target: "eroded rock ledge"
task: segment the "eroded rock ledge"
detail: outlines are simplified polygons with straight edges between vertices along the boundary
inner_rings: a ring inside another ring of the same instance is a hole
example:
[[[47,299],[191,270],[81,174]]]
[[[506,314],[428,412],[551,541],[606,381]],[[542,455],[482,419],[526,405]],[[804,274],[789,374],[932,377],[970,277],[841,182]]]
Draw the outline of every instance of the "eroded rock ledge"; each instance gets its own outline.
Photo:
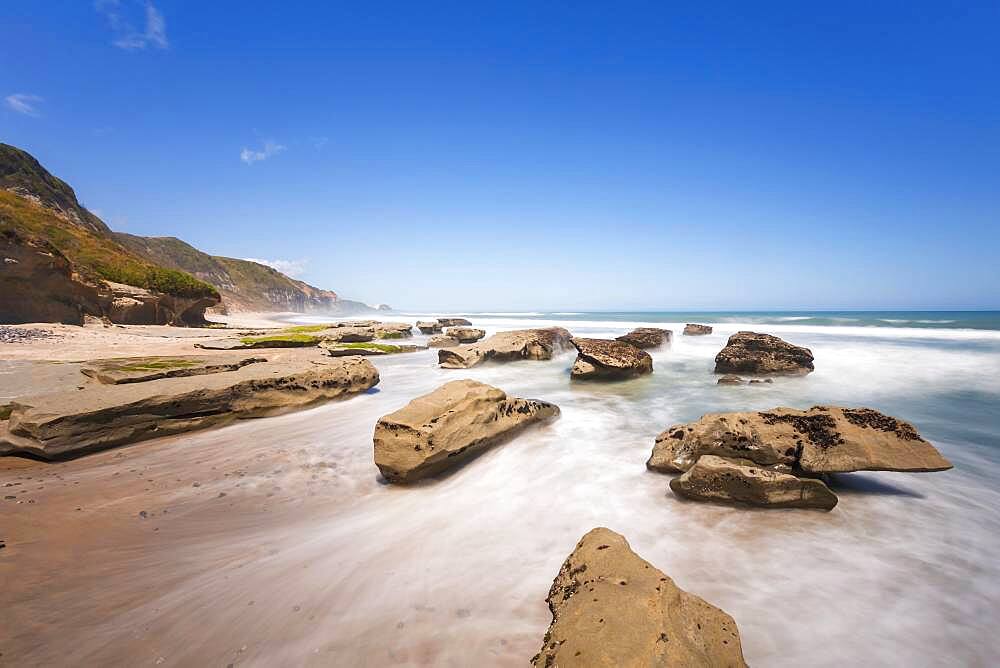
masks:
[[[671,330],[658,328],[644,327],[634,329],[627,334],[617,337],[616,340],[622,342],[641,348],[655,348],[671,342],[673,333]]]
[[[652,358],[648,353],[630,344],[615,340],[580,338],[575,338],[570,342],[578,349],[578,355],[571,372],[571,378],[579,380],[614,380],[632,378],[653,372]]]
[[[741,331],[731,336],[726,345],[716,356],[715,374],[769,374],[802,375],[810,373],[814,368],[814,357],[809,349],[789,343],[775,336],[747,331]]]
[[[374,432],[374,460],[382,475],[391,482],[408,483],[434,474],[456,465],[500,440],[533,423],[557,416],[560,410],[553,404],[538,400],[509,397],[500,389],[472,380],[455,380],[413,400],[401,409],[379,419]]]
[[[625,538],[606,528],[597,528],[586,533],[563,564],[550,589],[547,600],[553,618],[540,651],[531,661],[537,667],[574,666],[595,666],[623,668],[674,667],[732,668],[745,666],[738,627],[732,617],[698,597],[679,588],[672,579],[633,552]]]
[[[557,327],[539,329],[515,330],[500,332],[474,344],[458,346],[439,350],[439,365],[444,368],[470,368],[488,360],[505,362],[522,359],[541,360],[551,359],[554,354],[568,347],[572,336],[567,330]]]

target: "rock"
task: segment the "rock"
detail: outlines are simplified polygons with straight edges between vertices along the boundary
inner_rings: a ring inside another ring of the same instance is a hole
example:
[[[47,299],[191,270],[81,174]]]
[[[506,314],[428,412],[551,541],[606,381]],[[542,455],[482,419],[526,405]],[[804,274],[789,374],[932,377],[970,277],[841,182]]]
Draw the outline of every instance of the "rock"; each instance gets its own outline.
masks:
[[[550,589],[547,599],[553,620],[544,638],[541,650],[531,661],[535,667],[601,666],[610,668],[683,667],[745,667],[738,628],[732,617],[698,597],[679,588],[672,579],[634,553],[624,537],[606,528],[597,528],[586,533],[563,564]]]
[[[364,391],[378,383],[378,372],[370,362],[360,357],[328,358],[316,350],[270,352],[267,362],[250,364],[233,371],[125,384],[88,384],[83,390],[71,389],[53,393],[19,398],[13,402],[9,421],[0,423],[0,454],[24,452],[48,459],[79,455],[86,452],[227,423],[235,419],[262,416]]]
[[[344,344],[325,341],[319,345],[330,357],[341,357],[353,355],[372,356],[378,356],[414,352],[428,349],[424,346],[408,345],[396,345],[376,343],[354,343]]]
[[[868,408],[850,408],[816,406],[805,411],[788,408],[776,408],[769,411],[707,414],[695,422],[672,426],[657,437],[647,468],[663,472],[682,472],[688,470],[703,455],[748,459],[761,466],[784,464],[812,473],[826,473],[860,471],[887,471],[928,472],[951,469],[952,465],[909,424]]]
[[[323,330],[320,334],[321,338],[327,341],[342,343],[359,343],[372,341],[376,336],[376,329],[373,327],[336,327],[327,330]]]
[[[820,479],[797,477],[791,474],[767,468],[751,463],[747,465],[713,455],[702,455],[687,472],[670,481],[670,488],[678,495],[700,501],[741,502],[757,506],[815,508],[830,510],[839,502],[836,496]]]
[[[266,362],[266,359],[259,357],[234,358],[221,356],[191,356],[187,357],[138,357],[95,360],[87,363],[80,369],[83,374],[105,384],[122,384],[153,381],[164,378],[202,375],[235,371],[250,364]]]
[[[383,325],[380,321],[372,320],[346,320],[342,321],[338,321],[331,326],[333,327],[364,328],[368,328],[372,329]]]
[[[428,341],[428,347],[436,348],[453,347],[460,344],[458,340],[449,336],[441,335],[434,335]]]
[[[436,321],[417,321],[416,326],[422,334],[436,334],[442,332],[442,325]]]
[[[374,431],[374,461],[385,478],[391,482],[408,483],[451,467],[480,452],[497,441],[532,423],[559,415],[559,409],[555,405],[537,400],[508,397],[502,390],[473,380],[457,380],[446,383],[430,393],[415,399],[401,409],[379,419]]]
[[[464,318],[438,318],[437,321],[441,327],[469,326],[473,325],[470,321]]]
[[[723,349],[716,357],[715,373],[728,374],[746,373],[751,374],[807,374],[814,369],[812,353],[809,349],[791,344],[775,336],[746,331],[741,331],[731,336]]]
[[[773,384],[773,380],[769,378],[765,379],[751,379],[748,384]]]
[[[445,334],[450,337],[455,339],[460,343],[472,343],[482,339],[485,335],[485,331],[481,329],[466,327],[450,327],[445,330]]]
[[[615,340],[582,338],[574,338],[571,342],[577,349],[579,353],[570,373],[573,379],[595,379],[608,380],[632,378],[653,372],[652,357],[644,351],[632,345]]]
[[[375,327],[375,337],[381,339],[387,339],[406,338],[412,336],[412,326],[406,323],[382,323]]]
[[[713,328],[707,325],[687,323],[683,331],[683,335],[705,335],[712,334]]]
[[[616,337],[616,341],[627,343],[639,348],[653,348],[658,347],[666,343],[670,344],[672,337],[672,331],[666,329],[641,327],[634,329],[629,333],[622,336]]]
[[[557,327],[539,329],[515,330],[500,332],[476,343],[439,350],[439,363],[442,368],[470,368],[488,360],[505,362],[522,359],[541,360],[551,359],[554,354],[566,348],[572,338],[567,330]]]
[[[728,374],[718,379],[717,384],[722,385],[740,385],[744,384],[744,380],[740,377],[735,375]]]

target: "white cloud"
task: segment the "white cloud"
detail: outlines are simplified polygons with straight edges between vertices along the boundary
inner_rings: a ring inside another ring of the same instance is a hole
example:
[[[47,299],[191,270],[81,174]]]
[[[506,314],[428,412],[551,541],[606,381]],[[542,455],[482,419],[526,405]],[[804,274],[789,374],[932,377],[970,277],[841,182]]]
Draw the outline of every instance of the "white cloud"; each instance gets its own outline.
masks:
[[[16,112],[30,116],[38,116],[37,104],[44,101],[42,97],[36,95],[23,93],[15,93],[3,98],[6,106]]]
[[[97,0],[95,4],[96,9],[106,17],[114,35],[113,45],[128,50],[144,49],[150,45],[165,50],[169,45],[166,33],[165,19],[150,0],[143,3],[133,0]],[[135,27],[136,21],[144,26],[141,30]]]
[[[262,150],[252,150],[244,146],[240,154],[240,159],[247,164],[251,165],[255,162],[262,161],[286,150],[286,147],[272,140],[264,141]]]
[[[305,270],[308,260],[304,259],[292,260],[276,259],[272,260],[256,258],[243,258],[243,259],[270,267],[291,277],[299,277]]]

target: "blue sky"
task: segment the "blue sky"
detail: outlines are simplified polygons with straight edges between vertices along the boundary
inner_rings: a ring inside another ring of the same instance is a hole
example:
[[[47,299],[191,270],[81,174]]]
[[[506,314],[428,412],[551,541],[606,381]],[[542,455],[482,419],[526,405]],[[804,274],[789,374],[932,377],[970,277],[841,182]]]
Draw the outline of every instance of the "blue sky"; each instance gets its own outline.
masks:
[[[0,140],[26,149],[75,187],[82,201],[116,229],[138,234],[177,236],[211,253],[284,262],[304,280],[354,298],[412,309],[523,309],[1000,307],[1000,6],[996,3],[514,3],[273,3],[106,0],[54,0],[5,6],[0,40]]]

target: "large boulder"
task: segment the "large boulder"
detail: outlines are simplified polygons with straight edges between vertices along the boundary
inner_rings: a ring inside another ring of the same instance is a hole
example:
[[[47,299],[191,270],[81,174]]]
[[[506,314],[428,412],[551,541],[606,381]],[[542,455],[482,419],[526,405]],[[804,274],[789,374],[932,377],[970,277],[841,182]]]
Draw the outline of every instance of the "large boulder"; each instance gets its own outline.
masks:
[[[746,331],[741,331],[731,336],[723,349],[716,357],[715,374],[807,374],[814,369],[812,353],[809,349],[791,344],[775,336]]]
[[[710,326],[701,324],[687,323],[684,328],[682,334],[690,336],[705,335],[711,334],[714,329]]]
[[[437,321],[440,326],[446,328],[446,327],[465,326],[471,326],[472,324],[470,321],[464,318],[438,318]]]
[[[439,350],[439,365],[444,368],[470,368],[488,360],[507,362],[521,359],[540,360],[549,360],[556,353],[567,348],[572,337],[568,331],[559,327],[538,329],[518,330],[500,332],[476,343]]]
[[[572,368],[571,377],[575,379],[591,379],[610,380],[632,378],[653,372],[652,358],[648,353],[630,344],[614,340],[582,338],[575,338],[571,341],[578,351],[578,356]]]
[[[641,348],[653,348],[661,346],[665,343],[670,344],[672,337],[672,331],[667,329],[644,327],[636,328],[627,334],[617,337],[616,340],[622,342]]]
[[[378,372],[370,362],[360,357],[328,358],[315,351],[269,351],[267,361],[257,362],[228,370],[216,363],[213,372],[193,376],[161,377],[140,382],[106,384],[90,381],[81,391],[74,387],[60,392],[19,398],[11,404],[9,421],[0,423],[0,454],[23,452],[50,459],[72,456],[91,451],[223,424],[235,419],[268,415],[367,390],[379,382]],[[147,358],[138,358],[136,365],[148,365]]]
[[[806,410],[779,407],[768,411],[707,414],[695,422],[671,426],[657,437],[646,467],[659,472],[681,472],[689,470],[702,455],[747,459],[761,466],[785,464],[813,473],[876,471],[929,472],[951,469],[952,465],[928,442],[921,437],[912,425],[869,408],[845,408],[829,406],[816,406]]]
[[[738,628],[732,617],[698,597],[679,588],[672,579],[633,552],[624,536],[605,528],[597,528],[586,533],[563,564],[550,589],[547,599],[553,620],[544,637],[541,651],[531,660],[535,667],[584,666],[625,668],[670,667],[732,668],[745,666]]]
[[[481,339],[485,336],[485,331],[482,329],[467,327],[450,327],[445,330],[445,334],[463,344],[468,343],[473,343]]]
[[[688,471],[670,481],[670,488],[678,495],[699,501],[740,502],[758,506],[814,508],[829,510],[836,506],[838,498],[821,480],[813,478],[801,478],[786,472],[760,466],[746,460],[738,461],[711,455],[702,455]]]
[[[436,321],[418,321],[416,324],[417,329],[423,334],[437,334],[442,332],[442,325]]]
[[[559,415],[559,407],[543,401],[509,397],[500,389],[472,380],[455,380],[413,400],[403,408],[379,419],[374,431],[374,461],[385,478],[391,482],[408,483],[452,467],[529,424]]]

